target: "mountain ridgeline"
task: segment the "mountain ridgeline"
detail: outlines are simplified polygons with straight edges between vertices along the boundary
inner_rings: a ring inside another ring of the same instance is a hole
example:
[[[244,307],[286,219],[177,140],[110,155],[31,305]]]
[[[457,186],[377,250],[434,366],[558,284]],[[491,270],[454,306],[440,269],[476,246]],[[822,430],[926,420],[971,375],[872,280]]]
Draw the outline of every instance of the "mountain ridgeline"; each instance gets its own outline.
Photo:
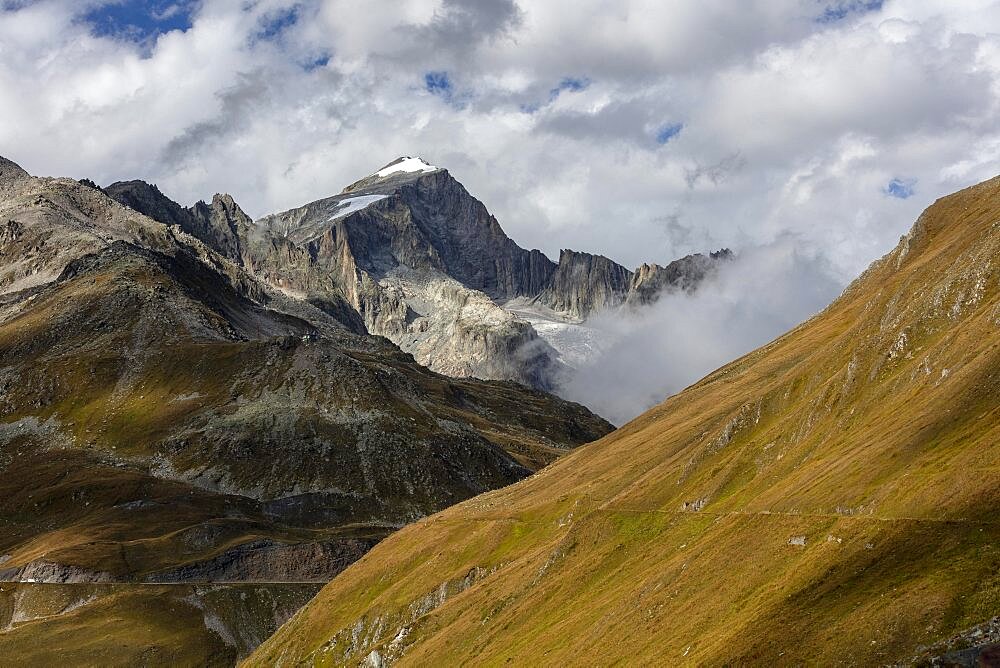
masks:
[[[603,256],[564,250],[557,265],[538,250],[524,250],[506,235],[495,218],[446,171],[416,158],[400,158],[372,175],[349,186],[337,195],[251,222],[227,195],[184,209],[144,182],[115,183],[105,190],[114,199],[168,225],[177,225],[271,286],[320,307],[352,329],[385,336],[426,367],[451,376],[518,381],[542,389],[557,389],[569,370],[556,339],[546,339],[505,305],[514,302],[540,308],[571,326],[599,312],[619,308],[642,308],[669,290],[693,291],[731,255],[728,250],[684,258],[666,266],[644,265],[635,273]]]
[[[297,243],[258,229],[225,195],[184,209],[140,181],[100,189],[90,182],[32,177],[8,160],[0,160],[0,654],[6,662],[28,665],[231,665],[268,635],[326,582],[399,526],[477,494],[516,482],[570,450],[610,432],[612,426],[583,407],[516,383],[452,378],[430,371],[385,338],[370,335],[347,290],[316,268],[321,247]],[[294,289],[312,282],[329,288],[301,295]],[[286,278],[262,279],[278,267],[290,268]]]
[[[826,310],[771,343],[725,366],[601,440],[576,451],[524,481],[467,501],[401,529],[341,574],[249,658],[247,666],[300,665],[388,666],[461,665],[915,665],[989,666],[1000,656],[1000,348],[1000,182],[1000,177],[934,202],[894,250],[875,263]],[[620,285],[622,280],[598,264],[586,265]]]

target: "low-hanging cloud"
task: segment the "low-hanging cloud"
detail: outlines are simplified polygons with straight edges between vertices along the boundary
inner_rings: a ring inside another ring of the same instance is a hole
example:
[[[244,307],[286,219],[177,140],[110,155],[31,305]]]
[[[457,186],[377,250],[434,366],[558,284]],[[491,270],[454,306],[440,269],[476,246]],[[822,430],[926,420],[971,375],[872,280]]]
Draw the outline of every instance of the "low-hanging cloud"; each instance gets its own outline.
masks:
[[[562,396],[584,404],[619,426],[724,364],[764,344],[816,313],[836,296],[842,287],[822,256],[803,256],[794,238],[786,237],[773,243],[744,250],[733,260],[722,265],[718,273],[692,294],[680,292],[666,294],[650,308],[601,314],[586,323],[604,332],[614,343],[591,363],[579,369],[559,391]]]

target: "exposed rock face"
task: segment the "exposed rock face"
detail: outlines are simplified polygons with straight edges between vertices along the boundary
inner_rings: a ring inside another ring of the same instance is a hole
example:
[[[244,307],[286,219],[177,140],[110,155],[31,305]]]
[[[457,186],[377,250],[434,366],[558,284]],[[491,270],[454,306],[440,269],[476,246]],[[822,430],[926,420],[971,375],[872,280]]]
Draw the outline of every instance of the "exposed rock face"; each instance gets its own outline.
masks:
[[[351,185],[340,195],[258,220],[248,237],[245,263],[256,275],[285,291],[312,300],[345,299],[360,315],[368,332],[385,336],[431,369],[454,376],[513,380],[544,389],[552,389],[559,367],[554,353],[529,325],[496,304],[512,296],[537,294],[551,277],[555,266],[541,252],[523,250],[507,237],[483,204],[471,196],[447,171],[423,164],[424,169],[376,174]]]
[[[603,256],[569,250],[561,251],[559,265],[545,290],[536,298],[536,302],[557,312],[581,321],[598,312],[613,309],[627,303],[634,306],[645,306],[656,302],[663,293],[678,290],[691,293],[718,268],[720,262],[732,259],[732,252],[727,248],[707,255],[695,254],[676,260],[665,266],[654,264],[643,264],[634,272]]]
[[[723,249],[706,255],[694,254],[674,261],[664,267],[654,264],[642,264],[632,277],[627,302],[632,305],[648,305],[656,302],[663,293],[676,290],[692,293],[718,267],[720,261],[732,260],[733,254],[729,249]]]
[[[0,156],[0,188],[12,187],[15,182],[29,178],[29,174],[18,165],[11,161]]]
[[[219,251],[223,256],[242,264],[242,256],[241,237],[246,235],[252,221],[238,206],[229,194],[222,195],[216,194],[210,205],[200,200],[190,209],[192,216],[191,229],[186,230]]]
[[[239,207],[229,194],[216,194],[210,204],[200,201],[190,208],[184,208],[161,193],[157,186],[136,180],[125,182],[117,182],[103,189],[109,196],[127,206],[167,225],[176,225],[201,240],[223,256],[239,264],[243,263],[241,238],[248,234],[252,221]]]
[[[228,194],[216,194],[210,204],[200,201],[190,208],[184,208],[166,196],[154,185],[136,180],[112,184],[102,191],[122,204],[168,226],[174,226],[200,240],[221,256],[242,267],[253,261],[254,255],[245,248],[249,240],[254,239],[251,220]],[[335,289],[313,297],[309,300],[313,305],[332,317],[350,331],[357,333],[367,333],[363,321],[352,307]],[[258,299],[265,296],[258,293]]]
[[[190,564],[149,576],[146,581],[163,583],[182,582],[327,582],[361,557],[378,542],[375,538],[367,539],[350,538],[309,543],[297,543],[288,545],[265,539],[245,543],[209,560]]]
[[[156,220],[168,225],[175,225],[184,229],[190,226],[191,212],[164,195],[155,184],[149,184],[140,180],[115,182],[102,190],[117,201]]]
[[[182,666],[231,667],[248,654],[316,593],[320,584],[255,584],[125,585],[114,583],[31,584],[22,583],[0,583],[0,650],[7,664],[30,666]]]
[[[41,560],[37,560],[24,565],[20,568],[0,569],[0,581],[7,581],[33,583],[101,583],[112,582],[116,579],[111,573],[90,570]]]
[[[256,224],[272,237],[286,238],[301,246],[311,246],[331,262],[347,263],[347,257],[333,257],[331,251],[347,252],[350,258],[346,268],[360,270],[376,280],[399,266],[417,270],[434,270],[451,277],[471,289],[483,292],[498,301],[521,295],[535,295],[544,288],[555,267],[540,251],[523,250],[509,239],[482,203],[475,199],[445,170],[436,168],[428,172],[398,172],[382,177],[369,177],[350,186],[339,195],[260,219]]]
[[[471,289],[480,290],[496,300],[504,301],[513,297],[536,294],[546,286],[554,270],[553,263],[537,250],[529,251],[522,249],[506,236],[494,217],[490,215],[483,204],[474,198],[446,170],[439,170],[399,187],[399,197],[408,206],[411,218],[425,237],[428,245],[440,261],[439,269]]]
[[[627,299],[633,272],[603,256],[562,249],[558,267],[547,287],[537,298],[540,303],[556,311],[581,320],[596,312],[619,306]]]

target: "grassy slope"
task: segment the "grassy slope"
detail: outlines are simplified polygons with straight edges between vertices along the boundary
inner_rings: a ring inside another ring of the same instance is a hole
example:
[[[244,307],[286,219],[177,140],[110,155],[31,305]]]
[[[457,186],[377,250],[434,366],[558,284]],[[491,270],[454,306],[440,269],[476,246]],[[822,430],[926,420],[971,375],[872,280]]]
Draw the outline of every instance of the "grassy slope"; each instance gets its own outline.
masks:
[[[774,342],[727,366],[619,430],[512,487],[486,494],[419,522],[393,535],[337,578],[249,659],[249,666],[309,662],[326,665],[361,662],[373,651],[407,665],[600,664],[656,662],[702,664],[869,664],[908,659],[925,645],[994,616],[1000,608],[1000,450],[1000,291],[996,268],[1000,239],[1000,178],[940,200],[921,217],[911,236],[869,270],[823,313]]]
[[[23,666],[56,666],[71,665],[114,666],[156,665],[185,666],[230,666],[279,621],[314,594],[319,585],[262,585],[258,584],[194,585],[46,584],[0,583],[0,627],[4,657]],[[214,630],[223,628],[224,638]]]

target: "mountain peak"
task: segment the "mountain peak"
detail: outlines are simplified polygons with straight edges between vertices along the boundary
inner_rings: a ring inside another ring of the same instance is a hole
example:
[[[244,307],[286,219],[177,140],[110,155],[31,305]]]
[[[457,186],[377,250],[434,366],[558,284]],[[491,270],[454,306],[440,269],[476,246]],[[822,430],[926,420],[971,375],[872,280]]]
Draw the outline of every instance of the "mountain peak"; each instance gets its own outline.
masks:
[[[432,165],[419,157],[403,156],[391,162],[375,173],[374,176],[382,178],[401,172],[411,173],[420,172],[429,172],[436,171],[441,168]]]
[[[411,181],[427,174],[444,171],[444,169],[433,165],[420,157],[402,156],[387,164],[377,171],[344,188],[341,194],[361,193],[372,194],[379,192],[383,193],[387,190],[393,190],[397,186]]]
[[[31,176],[24,169],[12,161],[0,156],[0,182],[11,182]]]

